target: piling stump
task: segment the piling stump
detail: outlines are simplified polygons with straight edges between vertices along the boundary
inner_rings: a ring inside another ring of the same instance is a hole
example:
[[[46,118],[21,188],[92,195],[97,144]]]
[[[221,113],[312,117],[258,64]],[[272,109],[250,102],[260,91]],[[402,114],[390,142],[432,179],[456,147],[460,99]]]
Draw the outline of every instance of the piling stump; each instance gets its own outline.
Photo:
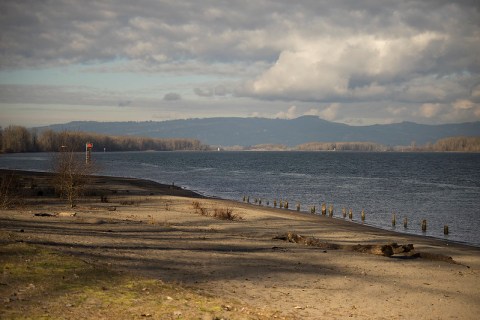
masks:
[[[427,228],[427,222],[424,218],[424,220],[422,220],[422,224],[421,226],[422,232],[426,232]]]

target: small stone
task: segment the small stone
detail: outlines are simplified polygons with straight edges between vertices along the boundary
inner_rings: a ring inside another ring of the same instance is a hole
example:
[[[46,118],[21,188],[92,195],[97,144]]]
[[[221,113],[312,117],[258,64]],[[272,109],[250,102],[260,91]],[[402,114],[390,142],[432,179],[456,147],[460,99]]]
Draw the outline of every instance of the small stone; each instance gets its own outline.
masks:
[[[72,217],[76,216],[76,212],[59,212],[58,215],[60,217]]]
[[[222,308],[226,311],[232,311],[233,307],[232,309],[232,306],[228,305],[222,305]]]

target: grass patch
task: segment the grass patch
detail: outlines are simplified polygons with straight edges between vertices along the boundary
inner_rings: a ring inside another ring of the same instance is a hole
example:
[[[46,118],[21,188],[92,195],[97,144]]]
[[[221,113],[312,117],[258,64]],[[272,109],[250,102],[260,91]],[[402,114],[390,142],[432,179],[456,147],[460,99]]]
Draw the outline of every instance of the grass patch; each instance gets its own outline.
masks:
[[[119,273],[102,266],[98,266],[87,263],[78,258],[24,243],[15,243],[0,246],[0,264],[2,273],[0,277],[0,314],[2,319],[139,319],[143,318],[166,319],[272,319],[278,313],[255,309],[238,303],[197,293],[194,289],[188,289],[177,285],[164,283],[160,280],[144,278],[124,273]]]

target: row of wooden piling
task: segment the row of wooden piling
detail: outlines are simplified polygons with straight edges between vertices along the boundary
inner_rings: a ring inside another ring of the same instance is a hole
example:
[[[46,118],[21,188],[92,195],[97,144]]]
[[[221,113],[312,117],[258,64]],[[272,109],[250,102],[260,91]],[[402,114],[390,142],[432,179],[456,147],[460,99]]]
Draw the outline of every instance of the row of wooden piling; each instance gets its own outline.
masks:
[[[324,216],[328,215],[331,219],[334,214],[334,209],[333,204],[330,204],[327,209],[327,203],[321,203],[321,215]],[[289,202],[285,200],[279,200],[278,203],[276,199],[273,202],[273,207],[276,208],[277,206],[282,209],[289,209]],[[427,232],[427,220],[423,219],[421,224],[421,228],[422,232]],[[362,209],[360,214],[362,223],[366,221],[366,212]],[[396,213],[393,213],[391,223],[392,223],[392,227],[396,227]],[[254,198],[254,203],[258,205],[262,205],[262,198]],[[347,210],[344,206],[342,209],[342,216],[345,220],[347,216]],[[403,220],[403,225],[406,230],[408,227],[408,219],[406,216]],[[349,208],[348,213],[349,220],[353,220],[353,210]],[[316,214],[316,205],[310,207],[310,214]],[[444,235],[449,235],[449,229],[448,225],[444,225]],[[250,203],[250,196],[243,196],[243,202]],[[296,211],[300,211],[301,207],[300,202],[296,202]],[[270,202],[266,200],[266,205],[269,206]]]

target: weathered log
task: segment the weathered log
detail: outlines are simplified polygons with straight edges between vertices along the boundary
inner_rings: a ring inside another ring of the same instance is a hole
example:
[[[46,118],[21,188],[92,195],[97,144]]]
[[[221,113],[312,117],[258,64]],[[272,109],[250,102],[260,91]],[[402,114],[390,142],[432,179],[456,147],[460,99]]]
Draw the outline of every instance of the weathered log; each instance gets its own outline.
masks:
[[[364,245],[360,244],[356,245],[341,245],[332,243],[324,242],[314,237],[308,237],[302,236],[292,232],[287,232],[289,233],[278,235],[272,239],[287,241],[293,243],[294,243],[317,247],[322,249],[326,249],[333,250],[341,249],[358,252],[367,253],[389,257],[395,254],[410,252],[414,249],[413,244],[401,245],[394,243],[382,245]]]

